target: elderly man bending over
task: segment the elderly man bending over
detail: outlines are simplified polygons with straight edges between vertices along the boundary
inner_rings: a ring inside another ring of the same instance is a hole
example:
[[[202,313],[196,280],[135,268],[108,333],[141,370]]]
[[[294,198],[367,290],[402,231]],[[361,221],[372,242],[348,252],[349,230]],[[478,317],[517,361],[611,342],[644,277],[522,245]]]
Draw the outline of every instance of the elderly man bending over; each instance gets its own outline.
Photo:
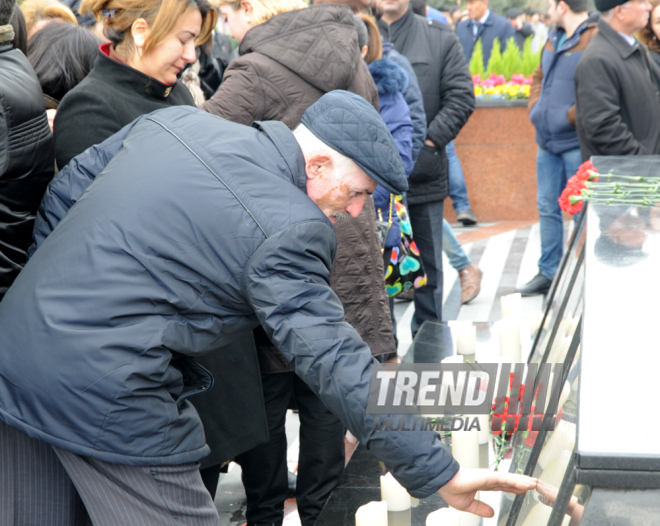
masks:
[[[380,116],[363,98],[344,92],[330,92],[308,109],[295,133],[279,122],[259,122],[253,128],[235,124],[189,107],[170,108],[143,117],[73,160],[51,184],[34,231],[39,247],[0,305],[0,468],[7,485],[0,497],[0,507],[13,515],[14,524],[84,524],[88,514],[95,526],[125,524],[217,525],[218,515],[198,473],[198,462],[208,451],[200,421],[187,397],[208,389],[213,380],[192,358],[230,342],[234,333],[260,325],[292,364],[295,371],[360,440],[384,461],[413,496],[424,497],[438,490],[449,504],[484,516],[493,511],[473,498],[478,489],[503,489],[521,493],[536,485],[529,477],[460,469],[434,432],[376,432],[366,408],[373,358],[355,330],[343,320],[342,306],[327,283],[336,243],[332,223],[343,214],[357,215],[377,182],[396,194],[406,190],[406,180],[396,147]]]

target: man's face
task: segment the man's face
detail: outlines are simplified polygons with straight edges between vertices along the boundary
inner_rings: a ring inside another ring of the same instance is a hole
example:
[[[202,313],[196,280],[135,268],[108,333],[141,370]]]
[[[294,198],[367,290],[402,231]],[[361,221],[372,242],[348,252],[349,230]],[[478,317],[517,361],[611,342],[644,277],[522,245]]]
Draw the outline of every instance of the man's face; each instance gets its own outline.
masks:
[[[383,11],[384,16],[389,19],[394,20],[398,19],[405,14],[409,6],[410,0],[378,0],[378,5]]]
[[[621,25],[625,33],[631,35],[645,27],[648,22],[652,7],[649,0],[631,0],[620,7],[620,13],[619,13]]]
[[[375,191],[377,183],[356,165],[342,175],[336,170],[329,155],[319,154],[309,159],[306,163],[307,182],[306,186],[308,196],[314,201],[334,225],[339,218],[352,217],[357,217],[361,212],[367,197]]]
[[[563,19],[561,6],[558,4],[562,2],[557,2],[554,0],[548,0],[549,7],[548,8],[548,14],[552,22],[558,27],[563,27]]]
[[[523,24],[522,17],[520,16],[509,20],[513,28],[517,30],[521,29]]]
[[[480,20],[485,15],[488,8],[488,0],[467,0],[467,9],[469,18],[476,20]]]

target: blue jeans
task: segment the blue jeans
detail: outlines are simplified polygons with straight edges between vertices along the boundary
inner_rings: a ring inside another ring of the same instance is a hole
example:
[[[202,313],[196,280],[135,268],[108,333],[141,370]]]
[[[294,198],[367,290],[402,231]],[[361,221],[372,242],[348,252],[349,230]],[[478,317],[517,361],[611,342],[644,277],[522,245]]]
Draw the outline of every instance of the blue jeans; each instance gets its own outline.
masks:
[[[415,310],[411,324],[412,334],[415,335],[424,321],[442,322],[443,284],[442,258],[443,236],[443,200],[429,203],[409,205],[408,209],[412,228],[413,238],[419,249],[427,278],[427,285],[415,290],[414,297]]]
[[[556,272],[563,253],[563,219],[558,200],[570,177],[574,175],[582,162],[580,148],[573,149],[558,155],[553,154],[539,146],[537,157],[537,204],[539,215],[541,242],[541,257],[538,263],[539,271],[547,278],[552,280]]]
[[[453,140],[445,146],[448,160],[449,194],[452,201],[453,207],[456,212],[462,211],[470,208],[469,200],[467,194],[467,189],[460,161],[455,150]]]
[[[443,250],[447,256],[452,267],[458,272],[466,268],[471,262],[470,257],[466,254],[461,245],[455,236],[451,227],[447,221],[443,218],[443,235],[442,246]]]

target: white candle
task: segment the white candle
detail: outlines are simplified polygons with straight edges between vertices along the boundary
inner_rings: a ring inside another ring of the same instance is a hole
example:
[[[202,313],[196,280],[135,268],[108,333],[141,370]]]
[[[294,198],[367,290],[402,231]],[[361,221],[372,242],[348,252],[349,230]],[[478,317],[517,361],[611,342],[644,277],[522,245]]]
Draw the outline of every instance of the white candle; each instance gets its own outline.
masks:
[[[530,334],[535,337],[535,334],[541,327],[543,316],[543,311],[533,311],[529,314],[530,324]]]
[[[451,437],[452,439],[452,455],[461,467],[466,468],[479,468],[479,433],[476,429],[471,431],[452,431]]]
[[[479,423],[478,442],[480,445],[487,444],[489,439],[490,430],[489,429],[489,415],[477,415],[478,421]]]
[[[571,452],[574,450],[576,438],[576,424],[561,419],[556,425],[555,429],[540,453],[538,463],[543,470],[549,465],[551,461],[561,456],[563,450]]]
[[[521,293],[515,293],[505,296],[501,296],[501,304],[502,318],[510,317],[512,316],[517,317],[521,315],[522,313]]]
[[[498,322],[499,328],[500,356],[510,363],[521,363],[520,321],[518,317],[509,317],[503,319]]]
[[[464,363],[464,359],[463,356],[459,355],[453,355],[448,357],[441,360],[441,363],[449,364],[450,363]]]
[[[428,514],[426,521],[426,526],[460,526],[459,511],[452,508],[443,508]]]
[[[411,506],[414,508],[418,506],[420,501],[420,500],[411,496]]]
[[[459,526],[479,526],[481,521],[481,517],[472,513],[464,512],[459,512]]]
[[[470,322],[455,322],[452,326],[452,331],[456,337],[456,347],[458,355],[471,355],[476,353],[476,327]]]
[[[407,491],[396,481],[389,471],[385,476],[380,476],[381,490],[381,499],[386,502],[388,511],[401,511],[409,509],[411,506],[411,498]]]
[[[388,526],[387,511],[387,502],[382,502],[372,501],[358,508],[355,516],[356,526]]]
[[[552,460],[543,471],[539,479],[545,483],[556,488],[560,487],[565,473],[569,464],[572,452],[564,450],[560,455]]]

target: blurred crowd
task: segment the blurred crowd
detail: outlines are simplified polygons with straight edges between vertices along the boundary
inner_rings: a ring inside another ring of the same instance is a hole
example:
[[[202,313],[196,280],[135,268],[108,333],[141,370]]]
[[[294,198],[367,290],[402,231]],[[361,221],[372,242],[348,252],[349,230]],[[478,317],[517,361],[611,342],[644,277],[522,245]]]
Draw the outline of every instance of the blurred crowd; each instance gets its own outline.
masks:
[[[597,12],[588,14],[586,0],[549,0],[547,13],[510,10],[502,16],[490,10],[488,0],[470,0],[463,6],[428,7],[424,0],[321,0],[309,6],[302,0],[139,0],[27,0],[16,6],[13,0],[0,0],[0,159],[0,299],[32,254],[33,228],[40,203],[53,176],[91,147],[104,142],[145,114],[173,106],[195,106],[217,117],[250,126],[259,121],[280,121],[292,130],[299,124],[305,111],[325,93],[344,89],[362,97],[378,111],[394,139],[409,181],[409,191],[400,199],[406,215],[392,213],[396,197],[380,184],[358,217],[340,216],[334,226],[338,245],[329,283],[344,307],[345,317],[368,345],[374,357],[383,362],[396,356],[397,344],[392,314],[393,297],[411,296],[414,303],[413,336],[424,322],[442,322],[443,250],[460,279],[463,304],[479,295],[482,271],[469,259],[444,218],[444,200],[450,196],[459,222],[467,226],[478,224],[453,142],[476,108],[472,80],[468,67],[476,41],[482,42],[484,66],[488,61],[494,40],[523,47],[529,38],[533,52],[543,50],[528,102],[538,144],[537,172],[542,251],[538,276],[519,290],[527,295],[547,292],[562,255],[563,220],[556,199],[581,162],[594,155],[660,154],[660,3],[656,0],[596,0]],[[233,458],[241,465],[248,499],[247,524],[281,524],[283,500],[295,493],[303,526],[311,526],[340,478],[344,464],[344,425],[301,380],[262,329],[253,331],[260,373],[256,381],[224,374],[225,358],[199,360],[223,381],[227,392],[263,393],[265,416],[247,423],[241,436],[229,431],[216,415],[236,412],[229,403],[219,409],[213,390],[192,399],[203,421],[212,453],[202,463],[202,478],[212,496],[225,462]],[[392,294],[384,278],[390,270],[382,252],[397,252],[406,233],[414,240],[426,278]],[[289,407],[300,410],[301,429],[298,479],[287,473],[284,418]],[[388,223],[384,236],[378,236],[377,223]]]

